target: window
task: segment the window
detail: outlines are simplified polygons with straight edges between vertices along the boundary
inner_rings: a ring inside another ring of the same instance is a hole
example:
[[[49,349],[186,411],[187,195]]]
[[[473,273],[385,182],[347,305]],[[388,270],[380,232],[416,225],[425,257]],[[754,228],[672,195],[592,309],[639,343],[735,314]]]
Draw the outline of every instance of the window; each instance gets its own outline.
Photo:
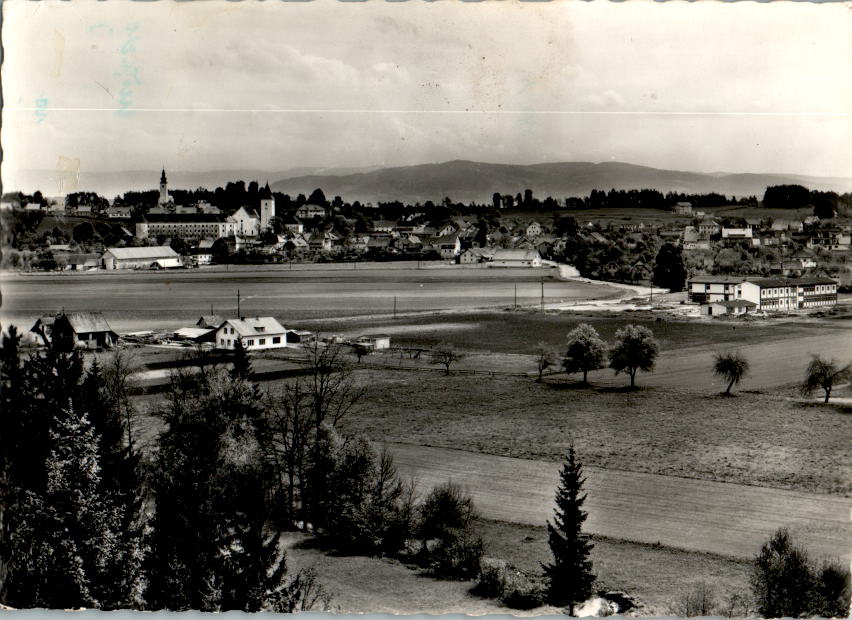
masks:
[[[280,337],[273,337],[272,339],[272,343],[275,344],[279,344],[281,340]]]
[[[265,331],[265,327],[261,326],[256,326],[255,329],[258,332],[263,332]]]
[[[219,341],[220,345],[224,345],[225,344],[225,340],[222,338],[221,337]]]
[[[246,345],[249,346],[253,346],[254,344],[254,340],[252,339],[250,339],[246,341]]]
[[[258,340],[258,344],[260,345],[264,345],[266,343],[266,339],[265,338],[261,338]]]

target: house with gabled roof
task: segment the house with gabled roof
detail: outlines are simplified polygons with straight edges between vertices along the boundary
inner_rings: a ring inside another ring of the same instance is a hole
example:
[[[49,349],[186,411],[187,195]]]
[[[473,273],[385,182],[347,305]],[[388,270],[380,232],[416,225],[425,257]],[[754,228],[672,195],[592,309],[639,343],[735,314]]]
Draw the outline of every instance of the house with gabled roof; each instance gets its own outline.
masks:
[[[241,340],[245,350],[258,350],[287,347],[287,330],[273,317],[258,317],[250,318],[242,317],[238,319],[227,319],[216,328],[214,342],[217,349],[233,350],[237,340]]]
[[[112,329],[101,312],[63,312],[55,315],[47,315],[40,317],[30,331],[38,335],[44,344],[48,345],[54,340],[65,342],[74,347],[91,349],[112,347],[119,337]]]

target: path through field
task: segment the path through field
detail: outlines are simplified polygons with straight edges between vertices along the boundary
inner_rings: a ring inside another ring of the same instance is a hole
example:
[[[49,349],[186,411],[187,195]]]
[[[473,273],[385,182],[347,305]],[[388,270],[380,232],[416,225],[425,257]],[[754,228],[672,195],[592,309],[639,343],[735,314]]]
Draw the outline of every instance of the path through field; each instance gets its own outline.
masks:
[[[788,527],[794,535],[813,555],[848,559],[852,558],[852,523],[850,519],[851,500],[839,497],[657,475],[586,467],[588,499],[585,506],[589,513],[586,531],[604,536],[743,558],[753,557],[771,533],[780,527]],[[482,516],[489,519],[543,526],[553,516],[553,500],[558,478],[558,464],[405,444],[388,444],[403,475],[415,476],[420,492],[451,479],[470,491]]]

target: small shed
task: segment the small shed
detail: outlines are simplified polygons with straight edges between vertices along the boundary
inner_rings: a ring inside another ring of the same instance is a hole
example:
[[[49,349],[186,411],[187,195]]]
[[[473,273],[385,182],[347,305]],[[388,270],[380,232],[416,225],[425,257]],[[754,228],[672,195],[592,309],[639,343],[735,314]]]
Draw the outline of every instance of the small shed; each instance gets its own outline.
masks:
[[[305,330],[291,330],[286,331],[286,340],[288,344],[293,343],[298,344],[311,342],[315,340],[315,336],[312,332]]]
[[[356,339],[356,344],[360,344],[375,350],[390,349],[390,336],[382,334],[378,334],[376,335],[365,335]]]

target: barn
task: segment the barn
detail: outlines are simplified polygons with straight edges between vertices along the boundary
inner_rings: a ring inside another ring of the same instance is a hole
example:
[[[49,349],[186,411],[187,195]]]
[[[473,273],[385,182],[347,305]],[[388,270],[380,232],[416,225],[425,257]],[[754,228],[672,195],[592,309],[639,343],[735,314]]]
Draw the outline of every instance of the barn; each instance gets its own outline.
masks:
[[[65,342],[72,346],[92,349],[112,347],[116,342],[118,337],[100,312],[73,312],[71,313],[61,313],[55,316],[47,315],[39,318],[31,330],[40,336],[44,344],[48,344],[54,340]]]
[[[100,258],[105,270],[178,268],[182,266],[181,258],[170,246],[148,246],[141,247],[108,248]]]

